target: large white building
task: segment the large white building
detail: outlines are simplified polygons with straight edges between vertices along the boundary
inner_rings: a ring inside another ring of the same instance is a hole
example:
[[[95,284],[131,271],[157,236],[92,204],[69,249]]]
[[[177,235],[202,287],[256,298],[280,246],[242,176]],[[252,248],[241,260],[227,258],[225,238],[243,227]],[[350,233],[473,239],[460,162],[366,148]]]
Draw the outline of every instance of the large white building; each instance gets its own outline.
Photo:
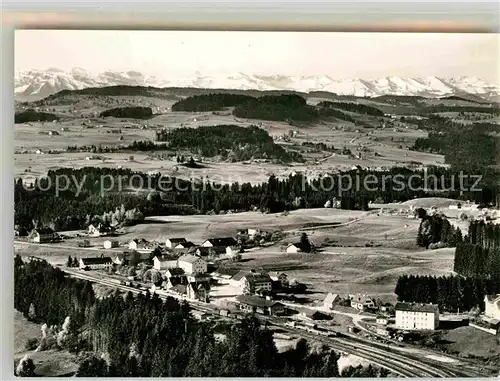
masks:
[[[178,259],[178,267],[184,270],[188,274],[203,274],[207,272],[207,262],[201,258],[196,256],[187,254],[182,256]]]
[[[99,270],[111,268],[113,266],[113,262],[111,258],[102,256],[100,257],[80,258],[79,263],[79,265],[80,269],[85,270]]]
[[[439,324],[439,309],[437,305],[431,304],[403,303],[400,302],[395,305],[395,326],[400,329],[413,330],[436,330]]]
[[[178,267],[178,261],[159,257],[155,256],[153,259],[153,268],[159,271],[161,271],[169,269]]]
[[[248,291],[253,290],[253,292],[261,291],[265,291],[270,292],[272,289],[272,281],[268,274],[253,273],[249,273],[241,278],[240,282],[240,286],[243,291],[247,290]]]
[[[498,295],[486,295],[485,298],[485,316],[489,318],[498,319],[500,320],[500,294],[496,294]]]

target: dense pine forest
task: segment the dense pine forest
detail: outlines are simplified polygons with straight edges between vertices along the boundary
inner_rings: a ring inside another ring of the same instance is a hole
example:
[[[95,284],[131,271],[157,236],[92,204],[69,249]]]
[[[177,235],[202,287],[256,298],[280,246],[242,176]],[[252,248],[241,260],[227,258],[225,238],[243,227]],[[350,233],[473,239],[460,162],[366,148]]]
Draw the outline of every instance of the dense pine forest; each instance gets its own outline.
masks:
[[[459,227],[453,227],[446,217],[438,215],[428,215],[425,210],[421,209],[416,211],[421,219],[417,235],[417,245],[426,248],[433,248],[432,244],[439,244],[440,247],[456,247],[457,244],[462,242],[463,239],[461,231]]]
[[[150,119],[153,115],[152,109],[149,107],[118,107],[120,108],[115,108],[104,111],[100,113],[100,117],[130,118],[139,119]]]
[[[309,122],[317,119],[319,115],[316,108],[307,104],[306,99],[298,95],[292,94],[268,95],[264,95],[260,97],[254,97],[246,95],[219,93],[211,93],[213,94],[196,95],[182,100],[176,103],[172,107],[172,111],[217,111],[229,107],[234,107],[233,114],[238,117],[252,119],[258,119],[276,121],[290,121]]]
[[[297,152],[287,151],[282,147],[274,143],[272,137],[263,129],[256,126],[244,127],[233,125],[219,125],[215,126],[205,126],[194,129],[190,128],[180,128],[173,130],[163,130],[156,133],[157,140],[161,142],[167,142],[170,150],[178,150],[187,149],[191,151],[207,157],[211,157],[219,155],[224,159],[229,159],[233,161],[240,161],[265,158],[272,159],[277,159],[284,162],[303,162],[304,158]]]
[[[496,224],[475,221],[470,223],[468,233],[464,242],[458,245],[455,252],[454,271],[464,276],[477,277],[491,277],[500,279],[500,225]]]
[[[407,302],[428,303],[438,304],[441,311],[455,312],[460,311],[469,311],[474,308],[478,308],[484,311],[484,295],[500,293],[500,278],[467,278],[457,275],[437,277],[431,276],[424,276],[404,275],[399,277],[395,290],[398,300]]]
[[[374,116],[382,117],[386,114],[380,110],[374,107],[362,104],[349,102],[338,102],[322,101],[317,105],[323,108],[334,109],[338,109],[360,114],[364,114]]]
[[[492,201],[494,187],[481,192],[474,191],[461,193],[459,189],[440,192],[425,190],[425,176],[435,175],[435,185],[427,182],[431,189],[446,189],[451,176],[458,175],[447,168],[433,167],[427,169],[427,173],[397,167],[386,172],[368,171],[349,171],[313,179],[309,179],[300,173],[281,180],[272,175],[265,183],[254,185],[249,183],[215,184],[204,182],[182,180],[157,174],[151,175],[126,169],[88,167],[80,169],[64,168],[49,171],[46,178],[37,179],[31,189],[23,184],[21,178],[15,182],[15,224],[29,231],[36,221],[39,226],[50,225],[56,230],[73,230],[85,228],[94,216],[114,211],[124,205],[126,210],[138,209],[144,216],[158,215],[187,214],[228,211],[245,211],[258,209],[264,212],[276,213],[299,208],[319,208],[334,197],[341,199],[341,209],[368,210],[370,201],[401,202],[425,196],[469,199],[483,203]],[[71,181],[59,178],[59,192],[57,192],[56,179],[64,175]],[[370,175],[370,187],[366,189],[362,186]],[[408,184],[413,174],[412,188],[400,184]],[[134,189],[145,189],[149,192],[134,192]],[[378,179],[375,186],[372,179]],[[475,183],[473,178],[468,186]],[[357,177],[361,186],[357,186]]]
[[[42,112],[38,112],[31,109],[21,112],[15,112],[15,123],[17,124],[33,122],[42,122],[58,120],[58,117],[54,114]]]
[[[172,111],[200,112],[209,111],[218,111],[230,107],[234,107],[248,101],[255,100],[255,98],[247,95],[218,93],[216,94],[205,94],[192,96],[179,101],[172,105]]]
[[[454,271],[460,275],[444,277],[420,276],[406,275],[399,277],[395,291],[399,299],[409,302],[430,303],[438,304],[442,310],[454,312],[459,310],[467,311],[477,307],[484,310],[484,299],[485,295],[500,293],[500,225],[488,223],[481,221],[472,221],[469,226],[468,233],[463,240],[457,241],[454,262]],[[435,226],[435,234],[443,234],[442,221]],[[422,232],[419,228],[419,240]]]
[[[269,376],[282,377],[386,377],[387,371],[372,368],[348,368],[340,375],[337,362],[341,355],[326,347],[313,352],[305,340],[301,339],[294,348],[279,353],[273,340],[272,333],[253,316],[249,316],[239,323],[227,326],[223,332],[225,339],[220,340],[215,337],[213,327],[210,322],[198,323],[192,317],[189,306],[170,297],[163,301],[155,294],[124,295],[117,292],[105,298],[97,298],[90,282],[67,277],[62,270],[53,267],[46,262],[36,260],[25,262],[16,255],[14,271],[14,305],[28,320],[47,325],[46,334],[41,340],[39,350],[54,349],[66,349],[73,353],[88,354],[87,359],[82,361],[76,375],[82,377],[261,377]]]
[[[464,124],[454,122],[450,119],[434,115],[425,120],[418,121],[417,126],[430,132],[427,138],[418,138],[414,144],[413,149],[418,151],[431,152],[441,154],[445,156],[445,163],[450,164],[452,167],[473,173],[474,171],[478,174],[488,175],[491,177],[498,176],[491,170],[488,171],[488,166],[497,163],[500,158],[498,155],[500,150],[498,139],[494,134],[500,132],[500,126],[490,123],[478,123]]]
[[[266,95],[261,97],[250,100],[239,105],[234,108],[233,114],[238,117],[252,119],[257,119],[275,121],[281,121],[310,122],[316,120],[319,115],[317,108],[313,106],[308,105],[305,98],[297,95],[288,95],[270,96]]]

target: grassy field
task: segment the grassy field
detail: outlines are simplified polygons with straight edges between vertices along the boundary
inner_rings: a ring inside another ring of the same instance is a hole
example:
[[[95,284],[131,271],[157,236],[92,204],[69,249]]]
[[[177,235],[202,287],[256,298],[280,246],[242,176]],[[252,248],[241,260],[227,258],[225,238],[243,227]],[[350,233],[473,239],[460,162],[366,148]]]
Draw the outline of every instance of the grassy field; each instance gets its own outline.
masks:
[[[164,160],[150,160],[148,153],[118,153],[104,154],[105,160],[85,160],[91,153],[68,153],[36,155],[34,151],[63,150],[69,146],[130,144],[134,141],[155,139],[155,128],[173,129],[181,127],[196,127],[221,124],[232,124],[242,126],[259,125],[276,138],[294,131],[296,135],[290,143],[277,142],[295,150],[299,150],[306,159],[306,163],[292,166],[297,171],[321,172],[349,168],[356,164],[366,167],[389,167],[394,165],[443,164],[443,156],[407,150],[417,138],[426,136],[425,132],[415,129],[410,126],[382,117],[394,126],[380,129],[381,119],[359,115],[355,117],[360,120],[368,119],[375,128],[364,128],[345,121],[335,120],[314,123],[306,127],[296,127],[284,122],[274,122],[236,118],[231,115],[215,115],[210,112],[198,113],[176,112],[167,111],[172,104],[158,98],[157,106],[163,107],[162,112],[149,120],[142,121],[113,118],[94,118],[99,112],[111,106],[83,102],[75,111],[73,106],[58,105],[50,106],[49,110],[64,118],[58,123],[36,123],[15,125],[15,151],[29,153],[17,153],[14,160],[15,176],[42,176],[47,170],[59,167],[79,167],[93,165],[128,168],[144,171],[164,171],[170,174],[180,172],[181,177],[186,175],[177,169],[176,161]],[[288,175],[291,167],[266,163],[230,163],[207,159],[209,163],[205,171],[209,177],[223,175],[232,179],[241,179],[255,183],[262,181],[262,173],[281,175]],[[314,152],[301,146],[302,142],[325,143],[339,149],[348,148],[352,151],[353,157],[325,152]],[[116,104],[110,103],[114,107],[126,103],[132,105],[150,105],[155,99],[136,97],[119,97]],[[102,127],[89,129],[81,124],[89,124],[89,117],[92,125]],[[59,135],[41,134],[42,131],[57,131]],[[131,154],[135,157],[134,161],[127,160]],[[140,129],[144,124],[148,125],[149,129]],[[119,129],[122,133],[111,133]],[[196,170],[193,175],[198,176]]]
[[[249,250],[243,254],[243,260],[233,265],[242,269],[261,269],[285,271],[289,276],[307,284],[312,293],[311,298],[322,299],[327,292],[344,294],[351,293],[366,293],[392,297],[397,278],[402,274],[444,275],[452,273],[454,249],[423,250],[415,245],[419,220],[403,215],[377,214],[373,212],[360,212],[329,209],[296,210],[287,215],[252,212],[225,215],[169,216],[148,218],[144,224],[126,228],[124,234],[115,238],[122,244],[121,248],[110,250],[102,250],[102,244],[106,237],[89,238],[93,248],[85,249],[76,247],[79,239],[71,239],[59,244],[42,245],[15,243],[15,252],[25,256],[33,255],[47,258],[51,263],[64,264],[68,256],[96,256],[102,253],[109,255],[123,251],[131,239],[138,238],[163,242],[170,237],[183,237],[200,245],[205,239],[220,236],[234,236],[238,229],[258,227],[268,231],[282,230],[285,234],[283,240],[271,246]],[[286,244],[299,240],[301,228],[310,223],[323,224],[345,223],[337,227],[307,229],[308,238],[320,249],[316,254],[288,254],[283,251]]]
[[[446,331],[443,336],[443,341],[448,342],[446,348],[453,352],[456,352],[465,357],[476,357],[488,359],[492,359],[498,366],[500,359],[500,337],[486,333],[472,327],[461,327],[452,330]]]

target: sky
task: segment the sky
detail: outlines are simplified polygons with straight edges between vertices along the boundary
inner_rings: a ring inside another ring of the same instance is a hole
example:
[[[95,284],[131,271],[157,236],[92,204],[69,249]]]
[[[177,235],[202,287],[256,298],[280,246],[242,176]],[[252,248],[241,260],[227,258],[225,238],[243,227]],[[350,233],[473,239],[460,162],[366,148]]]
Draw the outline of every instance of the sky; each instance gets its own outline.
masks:
[[[262,75],[328,75],[335,79],[356,78],[370,79],[388,76],[413,77],[437,76],[442,77],[474,76],[495,84],[500,83],[500,34],[410,33],[348,33],[199,31],[106,31],[84,30],[17,30],[15,36],[15,71],[56,68],[68,71],[77,66],[95,74],[108,70],[115,71],[132,70],[164,79],[191,77],[197,73],[203,75],[228,75],[239,72]]]

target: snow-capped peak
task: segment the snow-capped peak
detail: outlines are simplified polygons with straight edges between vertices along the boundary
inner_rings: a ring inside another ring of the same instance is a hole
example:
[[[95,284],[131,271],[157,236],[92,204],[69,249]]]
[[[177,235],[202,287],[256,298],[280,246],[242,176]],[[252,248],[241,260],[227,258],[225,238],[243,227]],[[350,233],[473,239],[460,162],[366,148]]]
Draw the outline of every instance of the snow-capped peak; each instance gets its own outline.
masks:
[[[15,73],[15,95],[20,96],[44,97],[66,89],[73,90],[91,87],[101,87],[117,85],[130,85],[143,86],[209,88],[220,89],[290,90],[302,92],[323,91],[344,95],[365,96],[398,95],[436,97],[468,93],[488,97],[499,97],[499,86],[490,84],[477,77],[442,78],[434,76],[419,78],[406,78],[391,76],[375,79],[335,79],[328,75],[308,76],[256,75],[237,72],[226,75],[206,76],[199,72],[188,78],[182,78],[160,79],[147,76],[137,71],[117,72],[108,70],[96,75],[91,74],[83,68],[73,68],[69,73],[56,68],[52,68],[45,70],[33,70]]]

